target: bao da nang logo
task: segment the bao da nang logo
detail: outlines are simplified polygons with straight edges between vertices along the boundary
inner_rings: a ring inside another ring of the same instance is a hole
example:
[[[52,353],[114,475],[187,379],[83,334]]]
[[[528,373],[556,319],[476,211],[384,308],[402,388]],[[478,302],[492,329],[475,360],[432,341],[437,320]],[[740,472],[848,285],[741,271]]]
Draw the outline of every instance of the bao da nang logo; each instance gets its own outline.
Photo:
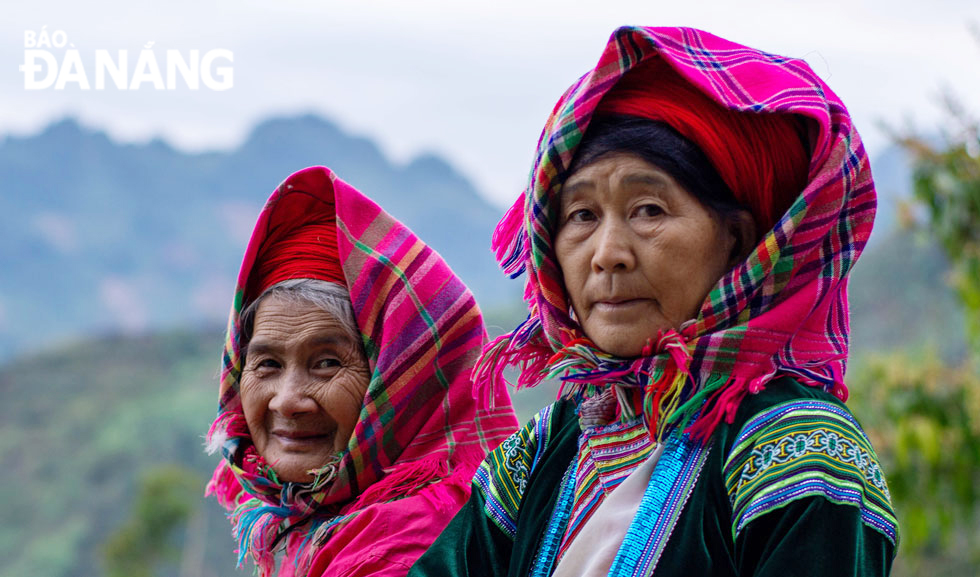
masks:
[[[212,49],[203,53],[199,50],[190,50],[185,53],[178,50],[153,50],[154,42],[148,42],[135,55],[124,49],[114,51],[98,49],[84,55],[71,43],[63,30],[48,32],[45,25],[40,31],[25,30],[24,43],[24,63],[18,68],[24,75],[24,87],[28,90],[63,90],[68,86],[75,86],[82,90],[104,90],[110,88],[121,90],[175,90],[183,87],[198,91],[202,85],[207,89],[221,91],[231,89],[234,81],[233,52],[226,49]]]

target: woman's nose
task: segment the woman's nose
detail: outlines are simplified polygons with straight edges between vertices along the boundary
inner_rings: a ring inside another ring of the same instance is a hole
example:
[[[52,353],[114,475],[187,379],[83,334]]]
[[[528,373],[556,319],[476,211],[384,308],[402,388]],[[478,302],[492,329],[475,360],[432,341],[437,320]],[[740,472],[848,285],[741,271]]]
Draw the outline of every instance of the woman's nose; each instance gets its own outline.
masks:
[[[593,236],[595,244],[592,259],[593,272],[601,272],[628,271],[634,269],[636,262],[635,256],[630,240],[630,234],[627,226],[623,223],[618,222],[614,219],[607,219],[600,223]]]
[[[269,409],[285,417],[292,417],[310,412],[315,412],[317,408],[316,400],[311,395],[310,385],[311,377],[298,370],[287,370],[278,384],[274,394],[269,403]]]

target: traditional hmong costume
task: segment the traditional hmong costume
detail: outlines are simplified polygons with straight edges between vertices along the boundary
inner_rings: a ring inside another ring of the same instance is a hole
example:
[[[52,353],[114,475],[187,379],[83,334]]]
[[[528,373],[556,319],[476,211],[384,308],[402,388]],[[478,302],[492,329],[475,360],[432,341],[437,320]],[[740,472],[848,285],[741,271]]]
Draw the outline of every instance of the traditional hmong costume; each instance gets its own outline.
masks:
[[[847,276],[870,235],[876,202],[868,159],[843,104],[804,62],[765,53],[692,29],[625,27],[615,31],[596,67],[565,91],[544,128],[528,189],[499,224],[493,242],[501,265],[512,276],[528,273],[525,297],[531,310],[527,321],[486,348],[475,376],[488,387],[499,381],[505,364],[520,367],[519,386],[533,386],[549,376],[563,379],[561,398],[493,451],[477,472],[470,500],[409,575],[551,575],[571,548],[591,546],[575,540],[618,487],[643,465],[655,462],[624,537],[611,559],[610,576],[886,575],[895,553],[899,533],[882,472],[868,438],[843,403],[848,395],[843,379],[848,347]],[[617,359],[594,346],[573,320],[553,249],[561,185],[593,114],[621,79],[656,58],[718,105],[744,114],[793,114],[807,133],[808,178],[747,259],[720,278],[693,321],[655,337],[639,358]]]
[[[229,510],[241,562],[251,555],[263,575],[363,576],[372,575],[403,576],[468,498],[471,477],[484,456],[517,428],[507,392],[501,387],[485,402],[475,398],[469,375],[486,337],[482,317],[470,292],[436,253],[381,208],[323,167],[312,167],[292,175],[272,194],[260,216],[244,257],[231,314],[224,353],[219,412],[208,434],[209,445],[224,454],[207,489]],[[293,231],[319,226],[330,221],[335,238],[311,236],[339,259],[372,375],[355,430],[338,463],[332,463],[310,483],[281,483],[252,445],[238,392],[242,366],[240,313],[258,294],[255,277],[268,259],[291,253],[288,276],[335,281],[318,272],[312,259],[308,270],[294,262],[304,253],[288,245]]]

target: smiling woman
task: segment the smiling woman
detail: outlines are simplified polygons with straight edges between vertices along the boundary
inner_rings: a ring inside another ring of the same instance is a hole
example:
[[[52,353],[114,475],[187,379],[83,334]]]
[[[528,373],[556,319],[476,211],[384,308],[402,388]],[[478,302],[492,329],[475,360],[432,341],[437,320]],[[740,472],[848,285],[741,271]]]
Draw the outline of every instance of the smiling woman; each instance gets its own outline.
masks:
[[[292,174],[272,195],[259,218],[245,254],[225,344],[219,413],[208,434],[209,448],[224,455],[207,489],[229,511],[241,561],[251,555],[263,576],[403,576],[467,498],[471,476],[481,459],[517,426],[506,391],[498,387],[493,402],[476,400],[469,376],[487,334],[472,295],[436,253],[375,204],[321,166]]]
[[[243,314],[246,360],[241,379],[240,392],[244,414],[256,449],[273,467],[281,481],[308,482],[313,479],[309,472],[338,463],[351,436],[359,415],[370,378],[368,362],[353,322],[352,311],[331,311],[315,301],[330,302],[330,296],[349,310],[349,299],[339,286],[319,280],[303,279],[280,282],[267,289]],[[305,287],[307,292],[318,291],[324,296],[315,300],[301,296]]]

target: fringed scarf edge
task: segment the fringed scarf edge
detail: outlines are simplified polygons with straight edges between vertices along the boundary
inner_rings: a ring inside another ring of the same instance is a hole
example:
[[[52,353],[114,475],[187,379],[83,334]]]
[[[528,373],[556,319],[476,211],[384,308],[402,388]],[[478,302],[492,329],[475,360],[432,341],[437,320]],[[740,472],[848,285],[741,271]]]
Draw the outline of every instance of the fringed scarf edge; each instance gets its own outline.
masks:
[[[297,517],[291,507],[271,503],[266,496],[255,494],[245,488],[239,468],[223,459],[216,468],[206,488],[206,496],[215,496],[221,506],[225,508],[233,529],[232,534],[238,545],[236,550],[238,567],[243,567],[247,558],[252,558],[261,577],[270,577],[276,574],[275,552],[284,548],[296,574],[306,574],[318,550],[338,530],[369,506],[390,503],[421,493],[437,510],[444,510],[451,492],[467,491],[473,473],[482,458],[476,450],[453,455],[449,460],[443,455],[427,457],[392,467],[389,473],[333,515],[315,512]],[[310,524],[310,531],[295,530]]]
[[[605,354],[586,338],[573,339],[555,353],[545,341],[539,321],[532,314],[512,332],[502,335],[487,345],[473,372],[473,378],[480,394],[489,395],[500,383],[507,383],[516,389],[533,388],[548,379],[561,379],[558,398],[571,400],[579,404],[611,387],[616,391],[619,418],[626,421],[641,413],[653,442],[661,442],[676,428],[688,433],[692,439],[705,445],[722,420],[731,424],[740,405],[747,395],[761,393],[778,372],[775,365],[763,374],[739,374],[737,367],[729,373],[692,374],[691,366],[697,339],[687,340],[677,330],[662,331],[655,340],[651,339],[636,360],[621,359]],[[846,400],[847,389],[840,378],[816,379],[792,370],[791,375],[805,385],[822,389]],[[508,383],[503,372],[509,366],[521,371],[515,383]],[[621,394],[624,390],[642,391],[642,407],[634,407],[635,395]]]

